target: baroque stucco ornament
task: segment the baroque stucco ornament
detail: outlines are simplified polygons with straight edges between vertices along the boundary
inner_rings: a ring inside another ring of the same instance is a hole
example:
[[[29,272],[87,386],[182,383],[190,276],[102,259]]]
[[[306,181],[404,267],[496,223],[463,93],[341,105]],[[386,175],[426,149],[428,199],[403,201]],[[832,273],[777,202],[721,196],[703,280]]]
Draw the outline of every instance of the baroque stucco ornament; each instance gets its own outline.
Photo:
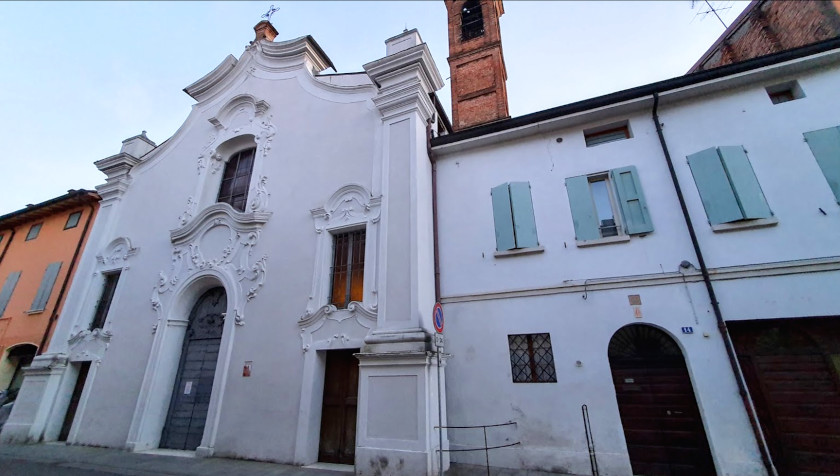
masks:
[[[271,149],[271,144],[277,130],[272,121],[273,117],[266,114],[269,108],[268,102],[247,94],[242,94],[230,99],[227,104],[220,109],[217,115],[208,120],[216,129],[210,136],[198,158],[197,167],[199,175],[209,165],[211,174],[216,174],[223,166],[226,158],[216,151],[216,144],[243,134],[250,134],[254,136],[257,147],[257,151],[262,157],[266,157]]]
[[[127,265],[128,260],[138,252],[138,249],[132,246],[131,241],[126,237],[119,237],[110,242],[96,258],[100,267],[119,267]]]
[[[228,298],[235,301],[235,324],[244,325],[244,305],[257,296],[266,280],[268,256],[264,255],[255,261],[251,257],[260,238],[262,225],[269,219],[271,213],[238,213],[226,203],[218,203],[206,208],[184,226],[171,232],[171,240],[173,247],[169,272],[161,271],[152,292],[151,307],[158,315],[158,321],[152,326],[155,333],[168,304],[164,296],[176,290],[184,283],[195,277],[210,274],[223,275],[225,282],[238,284],[239,289],[228,289]]]

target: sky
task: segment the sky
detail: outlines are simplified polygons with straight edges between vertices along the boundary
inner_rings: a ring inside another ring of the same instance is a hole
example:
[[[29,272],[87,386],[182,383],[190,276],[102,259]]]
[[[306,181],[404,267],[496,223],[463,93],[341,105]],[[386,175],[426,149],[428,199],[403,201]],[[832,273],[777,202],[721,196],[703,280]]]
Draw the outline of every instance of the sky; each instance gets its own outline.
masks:
[[[59,196],[71,189],[92,189],[105,181],[92,162],[119,153],[122,141],[143,131],[158,144],[170,137],[187,117],[194,102],[182,89],[215,68],[229,54],[239,57],[254,36],[253,27],[272,4],[280,9],[270,19],[279,33],[277,41],[312,35],[341,72],[362,71],[362,65],[385,56],[384,40],[407,29],[417,28],[430,50],[446,84],[438,93],[445,110],[450,111],[447,16],[443,1],[272,1],[106,2],[0,2],[0,141],[4,152],[0,158],[0,215]],[[725,28],[709,11],[707,2],[686,0],[652,1],[536,1],[506,0],[500,24],[508,79],[509,112],[513,117],[681,75],[711,46]],[[727,26],[748,5],[748,1],[712,1]]]

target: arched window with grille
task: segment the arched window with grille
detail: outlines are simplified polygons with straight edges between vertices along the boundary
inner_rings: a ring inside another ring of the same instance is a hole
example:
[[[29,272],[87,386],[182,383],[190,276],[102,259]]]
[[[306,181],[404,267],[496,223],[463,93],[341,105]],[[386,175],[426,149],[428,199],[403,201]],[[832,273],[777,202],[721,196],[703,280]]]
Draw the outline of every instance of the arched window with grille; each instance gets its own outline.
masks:
[[[256,148],[250,148],[236,153],[229,159],[225,167],[218,195],[217,202],[222,202],[230,204],[237,211],[244,212],[246,207],[248,191],[252,172]]]
[[[484,34],[484,25],[481,4],[479,0],[471,0],[466,2],[462,8],[461,27],[461,39],[464,41],[479,37]]]

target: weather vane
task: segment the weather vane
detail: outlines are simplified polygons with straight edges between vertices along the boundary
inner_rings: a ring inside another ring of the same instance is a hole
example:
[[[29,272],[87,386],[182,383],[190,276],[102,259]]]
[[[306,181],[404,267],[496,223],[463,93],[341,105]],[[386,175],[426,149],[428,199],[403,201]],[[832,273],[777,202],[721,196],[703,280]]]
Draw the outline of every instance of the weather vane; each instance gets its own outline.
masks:
[[[271,17],[275,12],[279,10],[279,8],[277,8],[272,4],[267,12],[260,16],[270,22],[271,18]]]

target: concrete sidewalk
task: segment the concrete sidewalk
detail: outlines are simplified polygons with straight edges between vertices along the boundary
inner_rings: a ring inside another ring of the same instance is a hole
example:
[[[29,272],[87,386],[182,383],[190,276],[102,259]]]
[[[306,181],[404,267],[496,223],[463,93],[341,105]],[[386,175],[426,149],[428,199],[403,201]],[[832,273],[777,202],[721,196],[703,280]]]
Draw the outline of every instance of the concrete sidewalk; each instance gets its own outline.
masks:
[[[318,464],[319,468],[304,468],[290,465],[219,458],[196,458],[189,452],[177,452],[162,450],[138,453],[133,453],[122,450],[79,446],[69,446],[62,443],[19,445],[0,444],[0,475],[11,474],[6,472],[4,468],[24,467],[29,468],[40,467],[41,474],[81,475],[86,474],[111,474],[137,476],[235,476],[241,475],[268,476],[345,476],[353,473],[352,467],[346,466]],[[27,468],[28,473],[35,472]],[[322,469],[330,467],[334,469]]]

